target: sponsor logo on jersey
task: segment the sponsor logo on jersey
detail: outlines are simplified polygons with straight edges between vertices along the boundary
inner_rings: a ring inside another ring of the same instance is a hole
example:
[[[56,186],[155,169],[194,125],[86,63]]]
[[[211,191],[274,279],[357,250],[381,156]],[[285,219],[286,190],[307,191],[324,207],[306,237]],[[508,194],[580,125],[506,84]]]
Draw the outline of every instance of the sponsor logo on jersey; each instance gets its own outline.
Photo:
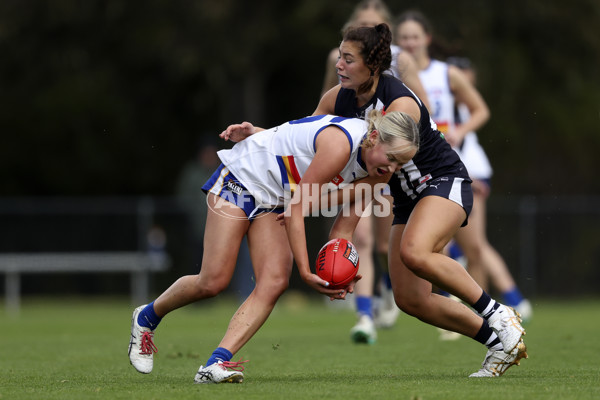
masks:
[[[227,189],[233,193],[240,195],[243,193],[243,187],[233,181],[228,181],[227,184]]]
[[[331,183],[336,184],[334,185],[339,186],[344,180],[341,175],[338,174],[338,175],[331,180]]]
[[[419,184],[422,184],[428,181],[433,178],[432,177],[431,174],[427,174],[427,175],[421,177],[418,181]]]

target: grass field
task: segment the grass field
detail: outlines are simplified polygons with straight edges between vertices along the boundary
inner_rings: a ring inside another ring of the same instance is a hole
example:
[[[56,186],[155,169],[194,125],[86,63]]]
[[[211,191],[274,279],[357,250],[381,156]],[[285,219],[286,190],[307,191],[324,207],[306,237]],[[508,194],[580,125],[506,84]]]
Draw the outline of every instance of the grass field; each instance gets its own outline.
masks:
[[[220,339],[236,305],[233,301],[216,300],[178,310],[167,317],[157,332],[155,342],[159,349],[152,375],[140,375],[130,366],[126,353],[132,308],[126,300],[110,299],[96,300],[74,299],[26,300],[19,316],[6,315],[0,307],[0,399],[212,399],[423,399],[571,399],[575,400],[600,399],[600,300],[558,301],[534,301],[534,319],[526,328],[530,358],[522,362],[520,367],[513,367],[500,379],[468,379],[468,375],[478,369],[485,354],[484,347],[470,339],[462,338],[455,342],[440,342],[436,329],[405,315],[401,316],[395,328],[379,332],[379,341],[373,346],[351,344],[348,334],[355,318],[351,310],[327,307],[316,295],[309,300],[289,292],[281,301],[266,324],[252,340],[235,358],[249,359],[243,384],[193,385],[193,377],[197,368],[204,363]]]

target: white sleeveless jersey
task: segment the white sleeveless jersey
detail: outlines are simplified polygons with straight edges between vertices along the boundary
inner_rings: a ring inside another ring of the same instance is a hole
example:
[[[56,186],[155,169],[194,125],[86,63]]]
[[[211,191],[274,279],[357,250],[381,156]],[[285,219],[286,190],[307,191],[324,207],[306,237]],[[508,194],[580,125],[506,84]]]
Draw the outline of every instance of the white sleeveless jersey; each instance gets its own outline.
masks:
[[[431,60],[430,65],[426,69],[419,71],[419,76],[429,98],[431,113],[432,118],[437,125],[438,130],[445,134],[457,124],[455,107],[458,107],[459,117],[459,121],[465,121],[470,117],[468,110],[465,105],[460,104],[456,106],[454,96],[450,88],[448,69],[448,64],[438,60]],[[460,148],[454,148],[467,168],[470,177],[476,179],[489,179],[493,173],[489,161],[474,132],[471,132],[466,135]]]
[[[398,64],[398,57],[400,53],[402,50],[399,46],[391,44],[390,48],[392,57],[390,68],[384,72],[393,76],[396,78],[401,79]]]
[[[455,104],[454,97],[450,89],[448,70],[448,65],[447,63],[432,59],[429,65],[426,69],[419,71],[419,77],[424,88],[428,96],[430,107],[430,113],[431,117],[436,124],[439,131],[446,134],[455,125],[454,114],[454,108]]]
[[[240,182],[254,197],[260,207],[266,208],[281,207],[293,192],[315,156],[315,143],[318,134],[328,126],[338,126],[347,136],[351,150],[349,161],[339,175],[333,179],[330,185],[342,187],[356,180],[367,176],[368,172],[362,166],[360,145],[368,129],[367,123],[360,119],[345,118],[332,115],[319,115],[292,121],[251,136],[234,145],[232,149],[219,151],[218,155],[222,162]]]
[[[482,146],[479,144],[477,134],[472,131],[466,134],[459,148],[453,149],[456,151],[467,168],[469,175],[472,179],[490,179],[493,173],[492,167],[486,154]],[[459,120],[464,121],[470,118],[470,114],[468,108],[463,104],[458,104],[458,110]]]

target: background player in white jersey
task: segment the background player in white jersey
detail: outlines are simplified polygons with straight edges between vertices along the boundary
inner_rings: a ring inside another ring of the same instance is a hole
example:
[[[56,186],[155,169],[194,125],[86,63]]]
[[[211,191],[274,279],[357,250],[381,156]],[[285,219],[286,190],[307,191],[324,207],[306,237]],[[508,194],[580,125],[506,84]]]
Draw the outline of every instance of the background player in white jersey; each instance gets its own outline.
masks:
[[[431,26],[422,13],[411,10],[403,13],[398,18],[396,39],[401,48],[413,56],[419,70],[419,76],[427,94],[430,103],[429,107],[430,115],[451,146],[455,147],[462,142],[467,133],[478,130],[486,123],[490,115],[488,107],[479,93],[459,68],[438,60],[432,59],[429,54],[429,46],[432,40],[431,31]],[[470,112],[470,117],[457,126],[454,121],[454,102],[464,104]]]
[[[478,145],[475,131],[483,126],[489,117],[489,108],[469,77],[460,68],[442,61],[431,59],[428,50],[432,40],[432,30],[431,25],[424,15],[417,11],[407,11],[398,18],[398,42],[402,47],[413,55],[420,69],[419,75],[431,101],[431,114],[438,127],[445,135],[447,140],[464,161],[472,161],[466,166],[472,178],[478,178],[473,183],[474,201],[474,209],[468,226],[459,230],[454,239],[466,257],[468,271],[482,287],[487,289],[489,278],[502,295],[505,303],[514,307],[520,306],[524,318],[528,319],[532,313],[529,302],[523,299],[504,261],[495,249],[489,244],[485,230],[485,204],[489,191],[489,179],[492,171],[483,149]],[[461,113],[455,112],[458,106]]]
[[[243,378],[241,362],[232,362],[231,358],[257,331],[267,319],[281,294],[287,289],[292,267],[292,255],[304,281],[314,289],[333,298],[343,299],[354,283],[344,290],[328,289],[326,281],[311,273],[304,228],[305,213],[321,197],[312,195],[333,184],[349,183],[358,178],[365,178],[364,183],[386,182],[394,171],[413,157],[419,146],[418,129],[412,118],[400,112],[384,115],[376,111],[369,122],[328,115],[314,116],[283,124],[218,153],[222,164],[203,187],[207,191],[208,211],[205,233],[205,251],[199,275],[183,276],[151,303],[134,309],[129,350],[130,363],[141,373],[150,373],[153,367],[153,353],[157,351],[153,341],[154,332],[163,317],[172,311],[191,303],[215,296],[227,287],[234,273],[238,250],[243,237],[247,236],[256,281],[254,290],[232,317],[224,337],[204,366],[200,367],[195,377],[195,383],[241,382]],[[284,211],[286,206],[285,228],[276,220],[277,214]],[[291,198],[291,202],[285,204],[286,190]]]
[[[470,238],[477,243],[481,250],[482,264],[484,270],[476,275],[472,274],[481,286],[486,289],[491,285],[501,293],[504,303],[515,308],[526,322],[532,318],[533,312],[531,304],[521,293],[503,258],[488,241],[486,231],[486,203],[491,189],[492,167],[483,148],[480,144],[476,133],[472,131],[467,134],[460,146],[454,148],[467,168],[473,181],[474,205],[470,220],[469,226],[462,229],[464,231],[475,230],[471,235],[467,232],[461,243],[469,242]],[[469,59],[461,57],[448,58],[447,63],[460,68],[474,86],[476,85],[476,72]],[[458,123],[469,118],[469,110],[464,104],[460,103],[456,105],[457,120]],[[458,251],[462,252],[460,245],[456,244]],[[464,233],[459,231],[457,238]]]
[[[389,328],[395,324],[400,312],[394,301],[387,269],[387,258],[390,226],[392,221],[392,216],[385,218],[367,210],[369,216],[361,220],[355,230],[353,242],[361,258],[361,274],[363,278],[355,285],[354,300],[357,313],[357,321],[350,331],[350,339],[356,343],[375,344],[377,337],[376,327]],[[385,73],[400,79],[427,104],[425,91],[418,76],[418,70],[415,62],[411,55],[401,50],[399,46],[391,43],[391,66]],[[384,2],[380,0],[363,0],[356,6],[352,15],[342,29],[342,36],[350,27],[373,27],[382,23],[387,24],[393,33],[392,16]],[[340,83],[336,66],[340,55],[337,47],[330,52],[327,60],[322,95]],[[386,192],[382,199],[391,204],[391,196]],[[379,289],[379,297],[374,297],[375,288]],[[370,207],[376,206],[374,201]],[[379,274],[375,271],[379,266]]]

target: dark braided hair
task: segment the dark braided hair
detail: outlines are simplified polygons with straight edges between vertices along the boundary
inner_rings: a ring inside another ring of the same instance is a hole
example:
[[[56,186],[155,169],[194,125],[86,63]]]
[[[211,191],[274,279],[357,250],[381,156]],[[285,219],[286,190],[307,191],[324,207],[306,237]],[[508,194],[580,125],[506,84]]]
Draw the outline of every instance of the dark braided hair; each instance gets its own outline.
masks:
[[[392,34],[388,25],[383,23],[373,27],[352,27],[347,30],[343,37],[343,41],[352,41],[358,43],[360,48],[360,54],[363,59],[365,64],[371,72],[371,76],[378,75],[390,68],[392,59],[390,46],[392,41]],[[358,91],[359,94],[368,91],[373,84],[373,80],[369,79],[365,84],[361,85]]]

